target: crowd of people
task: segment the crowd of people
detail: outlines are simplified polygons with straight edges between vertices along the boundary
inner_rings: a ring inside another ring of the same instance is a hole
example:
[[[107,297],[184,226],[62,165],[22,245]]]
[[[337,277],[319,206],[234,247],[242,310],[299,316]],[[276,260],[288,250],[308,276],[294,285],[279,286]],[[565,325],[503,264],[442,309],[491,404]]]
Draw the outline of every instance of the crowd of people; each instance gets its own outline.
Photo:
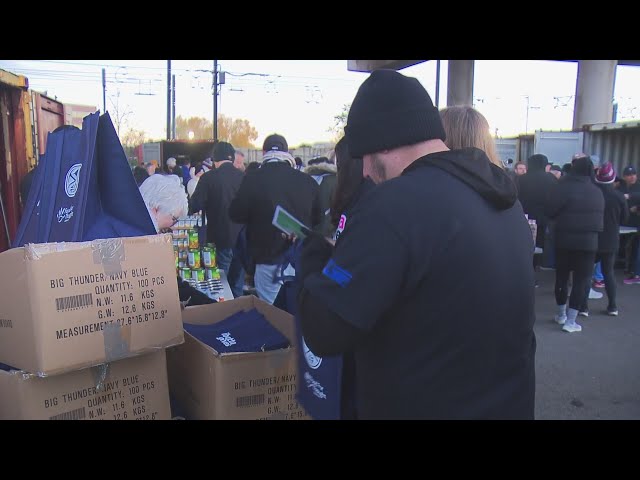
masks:
[[[610,315],[618,315],[614,269],[620,244],[619,225],[640,225],[640,187],[634,167],[625,168],[619,180],[611,163],[580,153],[562,167],[551,165],[545,155],[537,154],[507,169],[499,157],[485,117],[471,106],[456,106],[438,110],[419,81],[392,70],[376,70],[361,84],[349,111],[344,136],[328,154],[304,163],[290,154],[286,138],[279,134],[268,135],[262,147],[262,160],[245,165],[244,156],[226,141],[216,142],[209,158],[195,164],[168,159],[161,170],[156,163],[134,168],[134,175],[158,231],[170,227],[185,214],[201,211],[206,223],[206,241],[215,243],[220,267],[225,271],[234,297],[242,295],[245,278],[252,276],[258,297],[295,315],[305,348],[316,357],[340,358],[342,392],[339,418],[415,418],[532,419],[534,415],[536,339],[533,328],[535,320],[536,246],[549,252],[556,274],[555,299],[558,309],[555,319],[567,333],[581,331],[577,316],[588,313],[587,301],[596,262],[601,264]],[[278,205],[309,227],[304,239],[285,235],[271,223]],[[637,238],[629,248],[629,284],[640,283],[640,263]],[[534,239],[527,219],[536,221],[537,232]]]

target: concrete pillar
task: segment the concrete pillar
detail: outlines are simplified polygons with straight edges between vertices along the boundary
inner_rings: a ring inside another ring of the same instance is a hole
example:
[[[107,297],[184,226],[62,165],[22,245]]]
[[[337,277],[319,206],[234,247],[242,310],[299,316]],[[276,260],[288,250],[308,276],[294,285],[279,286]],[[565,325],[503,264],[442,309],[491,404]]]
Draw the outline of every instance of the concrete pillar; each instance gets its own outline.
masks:
[[[613,105],[613,98],[617,60],[579,60],[578,69],[574,110],[573,129],[580,129],[584,125],[598,123],[608,123],[612,121]]]
[[[466,105],[473,105],[473,100],[474,64],[474,60],[448,60],[447,106]]]
[[[398,70],[426,61],[424,60],[347,60],[347,68],[349,71],[364,72],[371,72],[377,69],[391,69]]]

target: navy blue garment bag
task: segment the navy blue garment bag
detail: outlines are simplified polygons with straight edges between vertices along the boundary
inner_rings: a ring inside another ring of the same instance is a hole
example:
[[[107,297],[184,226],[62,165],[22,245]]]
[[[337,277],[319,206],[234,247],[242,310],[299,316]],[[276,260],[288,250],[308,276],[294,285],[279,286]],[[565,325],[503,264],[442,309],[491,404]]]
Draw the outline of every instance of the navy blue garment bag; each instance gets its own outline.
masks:
[[[121,144],[108,113],[101,115],[97,112],[84,117],[82,131],[72,126],[50,133],[47,140],[47,149],[36,174],[14,245],[21,246],[27,243],[37,243],[71,241],[86,241],[102,238],[125,237],[156,234],[155,228],[137,186]]]

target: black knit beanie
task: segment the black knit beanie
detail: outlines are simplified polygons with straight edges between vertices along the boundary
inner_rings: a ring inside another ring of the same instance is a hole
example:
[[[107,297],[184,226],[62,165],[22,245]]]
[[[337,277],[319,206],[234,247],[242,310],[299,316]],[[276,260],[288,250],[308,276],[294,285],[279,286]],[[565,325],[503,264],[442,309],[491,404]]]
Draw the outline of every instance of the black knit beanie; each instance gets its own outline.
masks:
[[[434,106],[428,93],[416,78],[405,76],[393,70],[382,69],[373,71],[360,87],[352,103],[348,116],[345,132],[351,154],[355,157],[434,139],[445,140],[446,136],[438,110]]]

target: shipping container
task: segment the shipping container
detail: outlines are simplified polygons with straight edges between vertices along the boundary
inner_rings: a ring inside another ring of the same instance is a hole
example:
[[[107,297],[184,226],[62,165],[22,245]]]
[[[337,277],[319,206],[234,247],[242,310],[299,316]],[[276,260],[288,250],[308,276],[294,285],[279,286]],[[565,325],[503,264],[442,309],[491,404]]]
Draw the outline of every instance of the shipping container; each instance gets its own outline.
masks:
[[[0,252],[9,248],[14,237],[21,218],[22,208],[20,196],[20,184],[25,175],[36,165],[34,142],[33,115],[31,99],[28,89],[28,78],[14,74],[0,69],[0,217]]]

